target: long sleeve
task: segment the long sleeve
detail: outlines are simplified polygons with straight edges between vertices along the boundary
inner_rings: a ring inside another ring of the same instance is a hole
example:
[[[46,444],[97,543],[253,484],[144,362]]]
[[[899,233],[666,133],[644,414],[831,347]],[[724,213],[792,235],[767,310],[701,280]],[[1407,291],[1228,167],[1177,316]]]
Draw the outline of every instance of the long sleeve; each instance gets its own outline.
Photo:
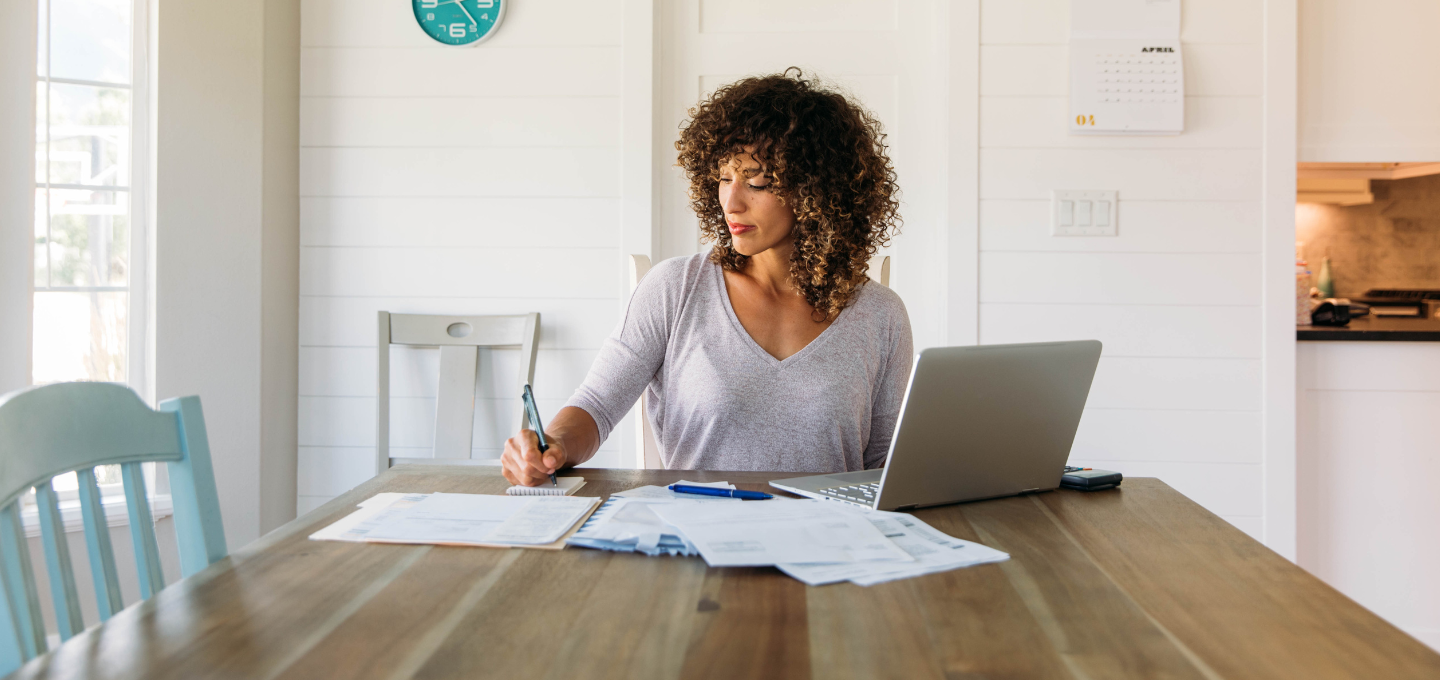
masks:
[[[566,404],[587,411],[596,421],[602,443],[636,402],[663,364],[671,328],[671,311],[679,291],[671,283],[678,260],[658,263],[642,280],[631,297],[625,316],[603,345],[586,378]]]
[[[864,469],[875,469],[883,466],[887,457],[914,361],[914,346],[908,315],[901,305],[890,326],[891,334],[890,350],[874,387],[869,438],[863,457]]]

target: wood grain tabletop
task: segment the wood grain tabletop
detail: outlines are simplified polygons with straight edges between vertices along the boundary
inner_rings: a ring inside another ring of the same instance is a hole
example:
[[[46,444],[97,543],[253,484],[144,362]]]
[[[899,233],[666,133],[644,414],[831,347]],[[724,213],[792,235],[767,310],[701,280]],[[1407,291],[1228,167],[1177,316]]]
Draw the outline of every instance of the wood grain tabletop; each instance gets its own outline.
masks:
[[[352,511],[358,502],[381,491],[499,493],[507,486],[494,467],[399,466],[88,631],[18,670],[16,678],[724,678],[894,678],[950,680],[992,678],[1247,678],[1440,678],[1440,656],[1157,480],[1128,478],[1120,489],[1089,494],[1061,491],[920,510],[914,514],[951,535],[1010,552],[1010,561],[866,587],[846,583],[810,588],[772,568],[708,568],[700,558],[649,557],[572,548],[561,551],[355,544],[307,541],[307,535]],[[774,473],[585,469],[581,495],[603,495],[644,484],[726,480],[759,491]]]

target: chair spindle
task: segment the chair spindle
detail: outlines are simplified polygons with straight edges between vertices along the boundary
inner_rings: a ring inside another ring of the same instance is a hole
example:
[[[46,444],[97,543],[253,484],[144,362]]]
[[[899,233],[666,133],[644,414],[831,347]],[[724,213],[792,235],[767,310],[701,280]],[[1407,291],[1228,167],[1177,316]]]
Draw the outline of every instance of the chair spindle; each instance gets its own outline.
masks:
[[[0,584],[3,588],[12,618],[8,623],[20,629],[17,636],[21,644],[21,658],[27,660],[48,651],[41,614],[28,545],[20,520],[19,502],[15,501],[0,510],[0,568]],[[0,651],[0,661],[8,655]]]
[[[90,568],[96,595],[98,613],[101,621],[105,621],[124,607],[107,520],[98,483],[93,468],[78,471],[79,493]]]
[[[63,642],[84,630],[71,557],[52,479],[35,486],[35,493],[49,582],[59,633]]]
[[[122,467],[122,476],[130,524],[130,532],[133,545],[142,600],[146,600],[164,587],[164,580],[159,558],[158,549],[141,463],[124,463]]]

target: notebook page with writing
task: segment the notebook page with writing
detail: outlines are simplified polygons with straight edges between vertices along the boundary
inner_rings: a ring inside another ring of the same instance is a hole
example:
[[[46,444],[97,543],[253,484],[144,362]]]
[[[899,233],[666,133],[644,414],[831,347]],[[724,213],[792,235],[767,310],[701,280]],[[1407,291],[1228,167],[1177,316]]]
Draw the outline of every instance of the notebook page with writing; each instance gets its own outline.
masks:
[[[559,486],[543,485],[537,487],[519,486],[510,486],[505,493],[512,496],[569,496],[575,494],[585,483],[583,477],[560,477],[556,479]]]

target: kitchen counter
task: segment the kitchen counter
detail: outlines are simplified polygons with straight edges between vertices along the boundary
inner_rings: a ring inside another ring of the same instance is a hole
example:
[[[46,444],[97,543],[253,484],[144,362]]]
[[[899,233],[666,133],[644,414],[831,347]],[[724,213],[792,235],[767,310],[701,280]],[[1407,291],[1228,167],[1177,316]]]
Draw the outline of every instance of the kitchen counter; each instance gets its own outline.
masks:
[[[1379,318],[1367,316],[1352,320],[1347,327],[1334,327],[1305,325],[1297,326],[1297,340],[1306,341],[1391,341],[1414,342],[1432,341],[1440,342],[1440,320],[1432,316],[1428,318],[1399,318],[1395,317]]]

